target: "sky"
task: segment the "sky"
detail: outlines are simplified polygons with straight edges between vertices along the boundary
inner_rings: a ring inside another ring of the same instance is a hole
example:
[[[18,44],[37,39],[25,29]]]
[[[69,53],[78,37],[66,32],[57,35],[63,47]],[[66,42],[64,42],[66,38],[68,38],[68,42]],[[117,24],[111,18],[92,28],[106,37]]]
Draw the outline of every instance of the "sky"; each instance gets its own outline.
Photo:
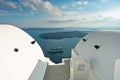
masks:
[[[49,28],[53,28],[53,27],[57,28],[62,27],[82,27],[87,28],[92,27],[96,28],[99,27],[120,27],[120,0],[0,0],[0,24],[9,24],[14,25],[20,27],[27,28],[32,27]]]

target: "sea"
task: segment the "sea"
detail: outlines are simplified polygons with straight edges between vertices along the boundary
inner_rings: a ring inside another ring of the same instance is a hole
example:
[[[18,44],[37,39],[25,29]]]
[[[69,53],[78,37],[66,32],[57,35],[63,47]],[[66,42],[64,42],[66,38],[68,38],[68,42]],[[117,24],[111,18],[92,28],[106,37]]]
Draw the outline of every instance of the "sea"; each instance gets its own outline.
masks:
[[[59,32],[74,31],[87,31],[89,33],[96,30],[92,29],[88,29],[84,28],[86,29],[80,28],[27,28],[23,29],[23,30],[33,37],[38,43],[42,49],[45,57],[49,58],[51,61],[57,64],[57,63],[61,63],[63,58],[70,58],[71,56],[71,49],[75,48],[75,47],[77,44],[81,39],[81,37],[68,38],[58,39],[44,39],[39,37],[40,34],[47,33]],[[48,49],[49,50],[52,48],[58,48],[56,47],[61,47],[65,50],[64,51],[63,53],[48,53]]]

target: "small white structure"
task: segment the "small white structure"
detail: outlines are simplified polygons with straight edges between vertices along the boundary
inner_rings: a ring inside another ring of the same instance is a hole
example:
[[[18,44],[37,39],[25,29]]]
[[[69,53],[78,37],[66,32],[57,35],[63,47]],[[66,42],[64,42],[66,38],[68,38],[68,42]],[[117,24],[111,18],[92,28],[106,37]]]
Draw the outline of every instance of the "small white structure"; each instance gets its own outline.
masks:
[[[118,31],[98,31],[89,34],[82,39],[80,41],[77,45],[72,51],[71,63],[70,72],[70,80],[120,80],[120,60],[117,59],[120,59],[120,32]]]

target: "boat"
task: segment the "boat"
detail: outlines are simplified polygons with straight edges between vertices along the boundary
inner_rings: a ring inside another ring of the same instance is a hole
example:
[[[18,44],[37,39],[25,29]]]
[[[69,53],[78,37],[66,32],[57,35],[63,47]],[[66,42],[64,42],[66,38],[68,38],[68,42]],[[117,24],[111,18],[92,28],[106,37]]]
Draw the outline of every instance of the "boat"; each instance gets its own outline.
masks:
[[[52,48],[48,50],[48,53],[63,53],[64,49],[62,47],[58,47],[56,48]]]

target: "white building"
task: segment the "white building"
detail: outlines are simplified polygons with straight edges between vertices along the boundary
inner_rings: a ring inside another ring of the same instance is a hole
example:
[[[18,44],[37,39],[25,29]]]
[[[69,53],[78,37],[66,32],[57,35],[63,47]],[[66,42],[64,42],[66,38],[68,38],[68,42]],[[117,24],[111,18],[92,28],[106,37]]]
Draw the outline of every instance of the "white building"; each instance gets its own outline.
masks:
[[[91,33],[86,36],[81,40],[80,41],[74,49],[72,49],[71,65],[70,70],[70,74],[71,80],[120,80],[120,32],[118,31],[99,31]]]
[[[64,58],[63,63],[55,65],[47,58],[45,58],[41,49],[36,41],[26,33],[20,29],[10,25],[0,25],[0,80],[120,80],[120,32],[118,31],[99,31],[91,33],[86,36],[82,39],[80,41],[74,49],[72,49],[72,57],[69,59],[65,59]]]

